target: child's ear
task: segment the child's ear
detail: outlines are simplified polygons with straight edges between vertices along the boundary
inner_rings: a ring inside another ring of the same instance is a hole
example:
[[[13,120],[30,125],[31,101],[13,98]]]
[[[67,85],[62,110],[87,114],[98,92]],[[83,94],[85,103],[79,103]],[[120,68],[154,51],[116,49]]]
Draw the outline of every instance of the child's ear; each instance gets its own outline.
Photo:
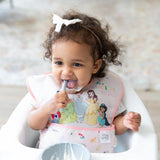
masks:
[[[92,74],[93,72],[93,74],[97,73],[100,68],[102,64],[102,59],[98,59],[95,63],[94,66]]]

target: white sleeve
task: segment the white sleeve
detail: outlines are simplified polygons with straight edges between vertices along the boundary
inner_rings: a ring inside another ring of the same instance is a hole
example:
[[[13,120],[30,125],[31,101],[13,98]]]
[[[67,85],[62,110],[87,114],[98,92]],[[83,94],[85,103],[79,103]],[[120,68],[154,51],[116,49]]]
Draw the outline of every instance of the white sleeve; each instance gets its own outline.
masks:
[[[115,117],[120,114],[127,110],[126,105],[125,107],[122,101],[121,101],[118,107],[116,112]]]
[[[38,108],[38,106],[37,106],[35,101],[31,94],[30,93],[29,91],[27,94],[27,96],[29,105],[33,107],[31,108]]]

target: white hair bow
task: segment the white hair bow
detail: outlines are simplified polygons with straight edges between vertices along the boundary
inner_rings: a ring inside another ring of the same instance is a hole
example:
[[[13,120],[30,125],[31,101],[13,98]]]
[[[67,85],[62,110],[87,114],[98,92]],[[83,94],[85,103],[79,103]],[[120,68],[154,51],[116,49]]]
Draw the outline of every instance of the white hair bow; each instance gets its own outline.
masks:
[[[55,14],[53,16],[53,24],[57,24],[56,25],[55,31],[58,32],[61,30],[62,24],[65,24],[67,26],[71,24],[74,24],[78,22],[82,22],[81,21],[80,19],[74,19],[70,20],[66,19],[62,19],[62,18]]]

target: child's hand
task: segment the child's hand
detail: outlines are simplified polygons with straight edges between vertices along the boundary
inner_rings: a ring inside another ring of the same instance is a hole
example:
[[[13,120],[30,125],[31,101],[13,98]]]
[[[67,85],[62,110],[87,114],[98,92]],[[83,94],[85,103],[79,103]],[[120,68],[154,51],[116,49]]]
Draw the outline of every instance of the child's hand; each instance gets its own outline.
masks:
[[[139,129],[139,128],[141,121],[141,115],[138,113],[134,112],[131,112],[127,113],[124,117],[123,123],[125,127],[128,127],[126,128],[130,129],[134,131],[138,131]]]
[[[69,101],[69,99],[67,93],[64,91],[60,91],[62,92],[58,92],[55,96],[54,98],[47,102],[46,106],[47,106],[49,110],[49,114],[53,114],[57,112],[60,108],[65,108],[67,104]]]
[[[30,112],[29,116],[28,117],[28,122],[30,127],[36,130],[40,130],[45,128],[48,123],[48,120],[51,114],[57,113],[57,111],[61,108],[67,107],[66,106],[69,101],[69,99],[67,93],[64,91],[60,91],[62,92],[58,92],[55,96],[55,97],[51,99],[42,106],[37,109],[38,108],[33,108]]]

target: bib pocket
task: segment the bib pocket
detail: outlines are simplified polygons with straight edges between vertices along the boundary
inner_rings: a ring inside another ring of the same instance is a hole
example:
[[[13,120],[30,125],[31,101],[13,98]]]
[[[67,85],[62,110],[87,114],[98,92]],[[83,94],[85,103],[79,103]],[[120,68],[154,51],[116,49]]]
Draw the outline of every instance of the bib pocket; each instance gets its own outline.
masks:
[[[42,133],[40,141],[40,148],[48,147],[50,145],[63,142],[70,142],[82,144],[91,152],[94,153],[111,153],[114,151],[115,133],[115,129],[114,125],[110,126],[111,127],[99,128],[87,128],[71,126],[62,124],[52,123],[47,130],[46,128]]]

